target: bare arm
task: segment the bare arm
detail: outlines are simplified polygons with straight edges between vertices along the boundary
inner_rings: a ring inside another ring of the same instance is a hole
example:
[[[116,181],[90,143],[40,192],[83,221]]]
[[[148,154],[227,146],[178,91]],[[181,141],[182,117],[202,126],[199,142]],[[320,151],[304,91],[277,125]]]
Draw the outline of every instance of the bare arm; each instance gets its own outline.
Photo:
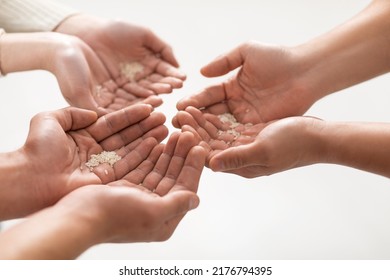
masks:
[[[390,69],[390,1],[386,0],[373,0],[370,5],[358,14],[348,21],[332,30],[331,31],[295,48],[298,55],[302,57],[303,67],[306,71],[304,80],[309,86],[312,94],[318,94],[318,98],[342,89],[359,83],[388,72]]]
[[[298,167],[319,163],[326,163],[343,165],[385,176],[390,178],[390,125],[383,123],[354,123],[328,122],[316,119],[303,117],[293,117],[274,122],[259,131],[252,143],[244,144],[236,143],[237,147],[229,147],[221,151],[214,151],[214,155],[210,159],[210,167],[217,171],[225,171],[248,177],[254,177],[267,175]],[[246,137],[244,132],[242,137]]]
[[[213,114],[203,113],[194,107],[189,107],[184,111],[179,112],[176,119],[183,130],[196,134],[199,140],[208,143],[208,154],[207,163],[212,170],[227,172],[250,178],[272,174],[299,167],[319,163],[326,163],[343,165],[382,175],[390,178],[390,124],[382,123],[330,122],[310,117],[291,117],[263,124],[249,125],[240,125],[231,129],[230,123],[223,122]],[[232,134],[233,129],[237,132]]]
[[[178,102],[177,107],[181,111],[189,106],[204,108],[204,112],[219,114],[228,112],[234,115],[236,119],[243,123],[263,123],[287,117],[301,115],[305,113],[317,100],[329,94],[388,72],[390,68],[390,0],[375,0],[365,9],[350,20],[327,33],[298,46],[292,47],[266,45],[258,42],[247,42],[220,56],[201,69],[202,74],[208,77],[220,76],[240,67],[239,73],[224,82],[204,89],[200,92]],[[173,125],[178,126],[175,118]]]

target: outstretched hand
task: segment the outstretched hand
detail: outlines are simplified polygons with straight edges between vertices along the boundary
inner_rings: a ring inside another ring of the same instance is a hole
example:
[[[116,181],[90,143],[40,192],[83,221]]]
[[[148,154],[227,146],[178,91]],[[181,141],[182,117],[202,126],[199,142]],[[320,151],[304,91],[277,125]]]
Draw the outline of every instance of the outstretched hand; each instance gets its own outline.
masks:
[[[181,220],[188,211],[197,207],[199,203],[199,199],[196,194],[205,159],[205,150],[197,145],[192,133],[186,132],[184,133],[174,133],[166,144],[160,144],[154,147],[150,153],[121,180],[110,183],[109,186],[93,185],[79,188],[61,200],[59,204],[71,208],[77,207],[77,213],[96,213],[98,224],[94,225],[94,232],[105,234],[98,237],[99,242],[138,242],[163,241],[170,237]]]
[[[123,179],[106,184],[94,184],[78,188],[64,197],[52,207],[45,208],[16,226],[1,234],[0,243],[2,247],[0,254],[0,259],[73,259],[92,246],[100,243],[115,242],[147,242],[167,240],[172,234],[185,214],[199,205],[199,199],[196,194],[205,159],[205,150],[197,145],[192,134],[187,132],[173,134],[166,145],[162,144],[157,145],[149,152],[145,151],[133,156],[138,162],[133,164],[131,169]],[[75,125],[81,125],[80,121],[75,119]],[[21,234],[25,237],[20,239]]]
[[[209,78],[224,75],[239,67],[239,72],[223,83],[211,86],[194,95],[179,101],[177,105],[178,110],[184,110],[187,106],[192,106],[210,113],[231,112],[239,122],[258,124],[290,116],[302,115],[314,102],[316,97],[308,95],[308,84],[302,84],[305,69],[297,54],[291,49],[280,47],[263,45],[255,42],[249,42],[239,46],[226,54],[219,57],[201,69],[202,74]],[[175,120],[173,125],[177,126]]]
[[[26,142],[20,151],[28,164],[21,180],[20,187],[24,186],[22,182],[30,187],[23,191],[31,194],[28,201],[24,202],[25,211],[20,212],[28,213],[53,204],[59,199],[76,188],[90,184],[104,184],[121,179],[131,170],[146,158],[151,150],[167,136],[167,129],[163,125],[165,118],[161,113],[152,113],[151,105],[135,105],[97,119],[96,113],[72,107],[53,112],[39,114],[32,119],[29,134]],[[113,165],[105,163],[90,169],[86,164],[92,155],[105,151],[114,151],[122,158]]]
[[[187,107],[186,111],[180,111],[176,116],[176,121],[183,131],[189,131],[196,135],[198,140],[207,143],[208,153],[207,160],[207,164],[212,170],[236,174],[244,177],[251,178],[268,175],[301,166],[312,164],[319,160],[321,153],[319,149],[319,142],[312,138],[314,134],[309,131],[321,131],[322,121],[311,117],[291,117],[264,124],[262,123],[254,125],[250,123],[245,124],[233,123],[226,121],[221,121],[216,115],[202,112],[194,107]]]
[[[177,61],[173,54],[172,48],[159,38],[149,29],[122,21],[116,20],[107,20],[87,15],[80,14],[72,16],[62,22],[56,29],[57,32],[68,34],[76,36],[88,44],[103,63],[110,75],[111,79],[102,85],[101,89],[110,93],[114,93],[113,98],[125,102],[142,102],[150,104],[156,107],[161,104],[161,100],[154,95],[172,92],[173,89],[182,87],[183,82],[186,77],[177,67],[179,66]],[[111,106],[106,104],[106,108],[117,109],[117,104]]]

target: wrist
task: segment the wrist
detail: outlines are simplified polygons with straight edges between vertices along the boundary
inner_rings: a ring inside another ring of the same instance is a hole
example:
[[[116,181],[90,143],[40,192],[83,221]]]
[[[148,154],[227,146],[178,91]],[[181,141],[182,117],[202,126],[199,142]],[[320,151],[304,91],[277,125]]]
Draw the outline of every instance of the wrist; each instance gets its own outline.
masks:
[[[99,211],[95,209],[87,209],[79,205],[69,206],[70,205],[65,206],[59,203],[53,207],[53,213],[51,213],[54,219],[59,219],[58,225],[53,228],[60,234],[65,233],[65,236],[61,239],[64,244],[62,256],[58,258],[74,259],[91,247],[104,242],[104,233],[100,226],[104,223]]]
[[[7,33],[2,36],[1,41],[1,66],[4,73],[9,73],[21,71],[38,70],[44,70],[51,71],[51,65],[56,58],[58,51],[63,49],[70,45],[72,38],[67,36],[49,32],[41,32],[39,33]]]
[[[112,217],[108,217],[105,210],[105,198],[103,194],[108,187],[104,185],[90,185],[79,188],[73,191],[64,197],[54,206],[56,210],[65,215],[68,219],[76,221],[74,226],[79,227],[78,231],[82,231],[81,239],[83,239],[86,246],[91,246],[103,243],[107,240],[108,235],[107,231],[110,227],[109,224]]]
[[[324,135],[324,131],[326,127],[326,122],[320,119],[309,117],[305,117],[305,125],[303,128],[299,128],[303,133],[304,136],[301,142],[306,144],[303,145],[304,153],[305,163],[309,164],[313,164],[327,162],[327,158],[329,157],[328,152],[329,152],[327,140],[326,135]]]
[[[94,35],[94,32],[91,32],[91,30],[101,30],[106,21],[100,18],[90,15],[81,13],[79,14],[75,14],[63,20],[53,31],[64,34],[75,36],[83,39],[87,44],[90,37]]]
[[[76,258],[87,249],[98,243],[95,237],[95,231],[94,224],[88,216],[88,210],[84,213],[80,213],[75,212],[75,207],[63,207],[60,205],[56,205],[44,209],[34,214],[24,221],[13,227],[1,234],[0,243],[1,250],[0,253],[0,259],[72,259]]]
[[[34,172],[31,172],[30,164],[22,149],[12,152],[0,154],[0,218],[2,220],[24,217],[37,209],[34,205],[39,202],[35,200],[35,195],[33,183]]]

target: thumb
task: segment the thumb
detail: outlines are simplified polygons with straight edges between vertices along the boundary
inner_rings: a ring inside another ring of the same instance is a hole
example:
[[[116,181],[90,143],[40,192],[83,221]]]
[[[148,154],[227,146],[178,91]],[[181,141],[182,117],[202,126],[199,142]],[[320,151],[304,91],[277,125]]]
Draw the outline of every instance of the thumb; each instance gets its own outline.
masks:
[[[65,131],[82,129],[94,123],[97,119],[97,114],[93,111],[78,108],[74,107],[68,107],[63,109],[55,111],[51,113],[52,115],[58,122]]]
[[[251,144],[230,148],[225,150],[217,154],[210,159],[209,164],[210,168],[214,171],[225,171],[234,169],[238,169],[250,165],[257,164],[256,161],[258,154],[255,150],[253,146]]]
[[[242,51],[244,49],[242,45],[240,45],[226,54],[219,56],[211,62],[203,67],[201,70],[202,75],[209,77],[215,77],[219,76],[224,75],[235,69],[243,64],[245,58]]]
[[[165,205],[164,209],[165,213],[164,213],[167,218],[170,219],[179,215],[183,215],[189,211],[194,209],[198,207],[199,203],[199,197],[194,193],[190,191],[173,191],[164,196],[163,198]]]

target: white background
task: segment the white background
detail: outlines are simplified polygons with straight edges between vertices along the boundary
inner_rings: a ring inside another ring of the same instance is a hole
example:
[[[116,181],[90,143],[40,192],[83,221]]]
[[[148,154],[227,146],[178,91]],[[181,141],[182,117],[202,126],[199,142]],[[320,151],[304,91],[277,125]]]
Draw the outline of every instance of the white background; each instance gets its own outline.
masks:
[[[231,175],[213,173],[206,169],[202,176],[199,192],[201,203],[198,209],[187,215],[169,241],[163,243],[102,245],[93,247],[79,258],[84,259],[390,259],[390,182],[387,178],[340,166],[316,165],[256,179],[247,179]],[[252,39],[271,44],[296,45],[325,32],[353,16],[368,4],[368,0],[327,1],[295,0],[252,1],[248,0],[232,1],[228,0],[190,1],[168,0],[164,1],[104,0],[95,1],[61,0],[67,4],[87,13],[112,18],[120,18],[149,27],[161,37],[172,45],[183,70],[189,76],[183,88],[166,97],[164,105],[158,109],[164,112],[169,120],[175,115],[175,103],[183,97],[196,92],[208,85],[218,82],[222,78],[206,79],[199,74],[199,68],[218,55],[247,40]],[[12,74],[0,80],[0,125],[1,129],[0,152],[10,151],[18,148],[24,143],[31,117],[41,111],[52,110],[66,106],[53,76],[44,72],[35,72]],[[389,76],[383,76],[325,98],[313,106],[307,114],[330,120],[357,121],[379,121],[388,122],[390,118]],[[173,131],[168,120],[167,125]]]

